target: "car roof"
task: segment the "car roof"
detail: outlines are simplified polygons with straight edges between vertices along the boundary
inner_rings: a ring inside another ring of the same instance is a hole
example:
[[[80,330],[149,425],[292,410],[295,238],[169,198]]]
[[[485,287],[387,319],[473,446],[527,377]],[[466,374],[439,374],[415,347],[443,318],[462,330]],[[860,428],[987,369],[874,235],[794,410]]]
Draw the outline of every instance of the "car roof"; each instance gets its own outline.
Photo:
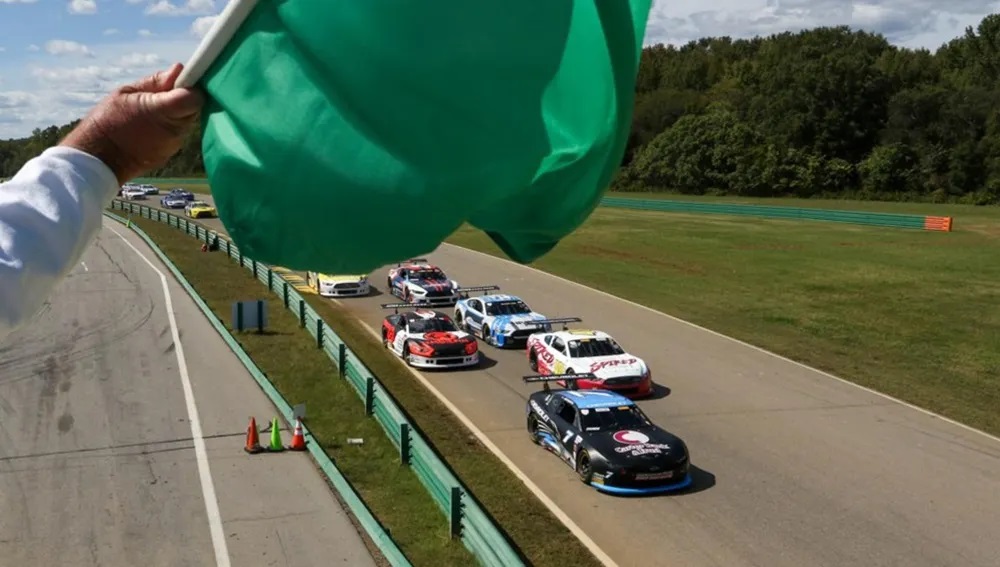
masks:
[[[507,294],[489,294],[471,298],[474,299],[479,299],[488,304],[500,302],[504,302],[523,301],[518,296]]]
[[[571,329],[567,330],[555,331],[549,334],[557,336],[565,341],[585,339],[593,339],[612,338],[609,334],[602,331],[589,329]]]
[[[416,309],[416,310],[403,313],[403,317],[408,321],[435,319],[445,319],[450,320],[449,316],[442,312],[429,309]]]
[[[635,402],[620,394],[606,390],[566,390],[559,392],[559,395],[579,409],[590,409],[629,406],[636,406]]]
[[[411,263],[405,264],[399,267],[409,270],[441,270],[438,266],[432,264],[422,263]]]

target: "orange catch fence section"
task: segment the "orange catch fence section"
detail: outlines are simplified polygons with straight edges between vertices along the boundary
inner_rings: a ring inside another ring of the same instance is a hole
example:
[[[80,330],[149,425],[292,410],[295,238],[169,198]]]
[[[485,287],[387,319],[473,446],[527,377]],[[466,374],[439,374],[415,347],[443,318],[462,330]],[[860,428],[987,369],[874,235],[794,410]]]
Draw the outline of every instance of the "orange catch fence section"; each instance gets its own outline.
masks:
[[[952,232],[953,217],[927,216],[924,220],[924,230]]]

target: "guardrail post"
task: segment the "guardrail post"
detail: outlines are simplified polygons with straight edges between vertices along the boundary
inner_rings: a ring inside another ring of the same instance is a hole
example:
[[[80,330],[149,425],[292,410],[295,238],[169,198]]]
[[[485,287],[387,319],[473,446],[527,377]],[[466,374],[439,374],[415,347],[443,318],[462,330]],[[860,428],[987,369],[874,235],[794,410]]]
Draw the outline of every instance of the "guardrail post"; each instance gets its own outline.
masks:
[[[252,271],[253,277],[256,277],[257,273],[257,264],[256,260],[252,259]]]
[[[365,409],[366,415],[372,415],[374,410],[374,378],[370,376],[366,378],[365,401]]]
[[[324,327],[322,319],[317,318],[317,333],[316,331],[317,347],[319,348],[323,348],[323,333]]]
[[[244,262],[242,250],[240,250],[239,253],[239,265],[242,269],[244,266]]]
[[[462,504],[462,489],[456,485],[451,488],[450,515],[450,532],[452,538],[461,537]]]
[[[267,272],[267,283],[268,289],[269,291],[273,291],[273,274],[272,270],[269,266]]]
[[[289,295],[288,288],[289,290],[288,281],[283,281],[283,304],[285,309],[289,309]]]
[[[340,377],[346,377],[346,344],[342,342],[338,348],[338,369]]]
[[[305,324],[305,303],[304,299],[299,299],[299,318],[300,328],[304,328]]]
[[[408,423],[400,423],[400,456],[402,464],[409,464],[410,460],[410,429]]]

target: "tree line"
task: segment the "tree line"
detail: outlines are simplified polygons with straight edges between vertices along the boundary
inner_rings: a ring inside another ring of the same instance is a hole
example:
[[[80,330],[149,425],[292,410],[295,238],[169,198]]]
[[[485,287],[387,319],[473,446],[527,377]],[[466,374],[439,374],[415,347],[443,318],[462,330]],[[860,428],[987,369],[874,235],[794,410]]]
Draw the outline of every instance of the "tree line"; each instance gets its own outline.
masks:
[[[935,51],[892,46],[884,36],[845,27],[825,27],[742,40],[726,37],[704,38],[679,47],[658,45],[643,49],[630,137],[621,167],[612,183],[612,190],[774,197],[783,196],[1000,204],[1000,15],[991,15]],[[73,125],[36,130],[28,139],[0,141],[0,177],[12,175],[26,160],[53,144]],[[204,176],[200,148],[200,132],[194,132],[182,150],[156,176]]]

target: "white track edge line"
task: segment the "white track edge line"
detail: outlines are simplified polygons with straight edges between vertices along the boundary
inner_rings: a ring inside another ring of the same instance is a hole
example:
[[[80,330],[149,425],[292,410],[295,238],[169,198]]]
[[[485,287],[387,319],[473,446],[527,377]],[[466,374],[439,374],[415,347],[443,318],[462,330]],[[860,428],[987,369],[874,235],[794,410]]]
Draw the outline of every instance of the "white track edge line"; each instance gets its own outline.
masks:
[[[114,233],[146,263],[160,278],[168,318],[186,404],[194,445],[199,477],[217,565],[219,567],[231,567],[230,559],[222,524],[221,516],[210,469],[207,452],[196,404],[174,312],[172,300],[166,275],[144,254],[111,226],[106,227]]]
[[[994,435],[926,409],[840,377],[746,342],[641,304],[531,266],[517,263],[511,260],[469,248],[448,243],[442,243],[442,246],[447,246],[483,256],[542,274],[549,277],[626,303],[652,313],[657,314],[677,322],[770,356],[823,376],[862,390],[916,411],[958,427],[967,431],[981,435],[993,441],[1000,443],[1000,437]]]
[[[465,427],[481,442],[509,469],[515,474],[518,478],[569,531],[606,567],[619,567],[616,563],[554,502],[535,484],[458,408],[419,372],[411,367],[404,366],[412,375],[460,420]],[[348,310],[351,315],[358,319],[376,340],[381,340],[379,333],[369,324],[353,313]],[[340,300],[332,299],[339,304],[344,305]]]

